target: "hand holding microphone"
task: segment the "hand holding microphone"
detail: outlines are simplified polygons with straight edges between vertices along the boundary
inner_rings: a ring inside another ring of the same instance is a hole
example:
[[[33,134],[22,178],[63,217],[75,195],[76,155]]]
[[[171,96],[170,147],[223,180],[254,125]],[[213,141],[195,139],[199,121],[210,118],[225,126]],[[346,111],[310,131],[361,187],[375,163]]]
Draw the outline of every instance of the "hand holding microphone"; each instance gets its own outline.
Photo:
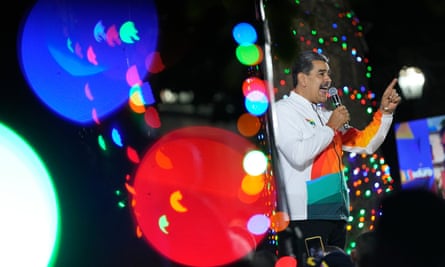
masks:
[[[350,115],[347,109],[344,105],[342,105],[340,96],[339,96],[336,87],[332,87],[328,89],[328,93],[330,97],[330,99],[335,107],[335,108],[328,122],[329,125],[336,129],[340,128],[342,125],[344,129],[348,129],[352,127],[349,124]]]

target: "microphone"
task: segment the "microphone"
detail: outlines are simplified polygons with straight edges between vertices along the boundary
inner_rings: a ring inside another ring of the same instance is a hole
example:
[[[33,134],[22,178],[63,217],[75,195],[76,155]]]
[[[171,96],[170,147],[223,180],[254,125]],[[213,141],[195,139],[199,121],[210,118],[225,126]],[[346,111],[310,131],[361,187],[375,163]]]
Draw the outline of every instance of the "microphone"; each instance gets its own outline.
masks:
[[[341,105],[342,105],[340,95],[339,97],[338,92],[336,88],[335,87],[331,87],[328,89],[328,93],[330,97],[330,99],[335,107],[336,108]],[[349,122],[347,122],[343,125],[344,129],[348,129],[352,127],[349,124]]]

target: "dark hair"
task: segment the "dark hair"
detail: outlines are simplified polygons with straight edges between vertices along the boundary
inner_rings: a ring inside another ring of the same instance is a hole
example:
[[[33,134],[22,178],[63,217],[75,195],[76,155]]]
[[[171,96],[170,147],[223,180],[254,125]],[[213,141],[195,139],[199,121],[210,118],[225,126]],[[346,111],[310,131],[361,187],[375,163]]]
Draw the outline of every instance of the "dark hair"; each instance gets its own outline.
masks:
[[[323,261],[330,267],[354,267],[354,264],[351,259],[350,255],[346,254],[347,253],[340,249],[339,250],[335,250],[328,253],[323,257]],[[320,265],[323,266],[325,265]]]
[[[308,51],[303,51],[299,53],[297,60],[294,63],[292,69],[293,87],[297,87],[296,86],[298,82],[297,78],[297,74],[301,72],[307,74],[313,69],[313,63],[311,62],[318,60],[323,61],[327,63],[329,63],[329,59],[325,55],[315,52],[311,50],[306,50]]]

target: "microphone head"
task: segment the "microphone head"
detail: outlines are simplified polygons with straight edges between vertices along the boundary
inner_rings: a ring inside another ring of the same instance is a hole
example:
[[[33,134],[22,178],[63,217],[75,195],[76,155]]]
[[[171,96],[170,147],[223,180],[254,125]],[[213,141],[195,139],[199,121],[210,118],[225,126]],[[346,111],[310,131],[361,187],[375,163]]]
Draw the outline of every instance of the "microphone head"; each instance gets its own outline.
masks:
[[[336,88],[334,87],[330,87],[328,90],[328,94],[331,96],[338,95],[338,92]]]

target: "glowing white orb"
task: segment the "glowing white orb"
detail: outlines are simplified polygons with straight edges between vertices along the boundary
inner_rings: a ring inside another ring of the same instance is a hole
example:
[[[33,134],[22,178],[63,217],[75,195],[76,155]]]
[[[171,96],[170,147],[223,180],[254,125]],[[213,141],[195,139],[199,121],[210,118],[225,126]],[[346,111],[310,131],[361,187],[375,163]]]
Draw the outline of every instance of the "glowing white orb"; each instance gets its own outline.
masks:
[[[11,129],[0,123],[0,211],[1,215],[0,224],[0,266],[31,266],[35,267],[52,265],[58,243],[58,200],[50,177],[43,163],[32,147]]]

